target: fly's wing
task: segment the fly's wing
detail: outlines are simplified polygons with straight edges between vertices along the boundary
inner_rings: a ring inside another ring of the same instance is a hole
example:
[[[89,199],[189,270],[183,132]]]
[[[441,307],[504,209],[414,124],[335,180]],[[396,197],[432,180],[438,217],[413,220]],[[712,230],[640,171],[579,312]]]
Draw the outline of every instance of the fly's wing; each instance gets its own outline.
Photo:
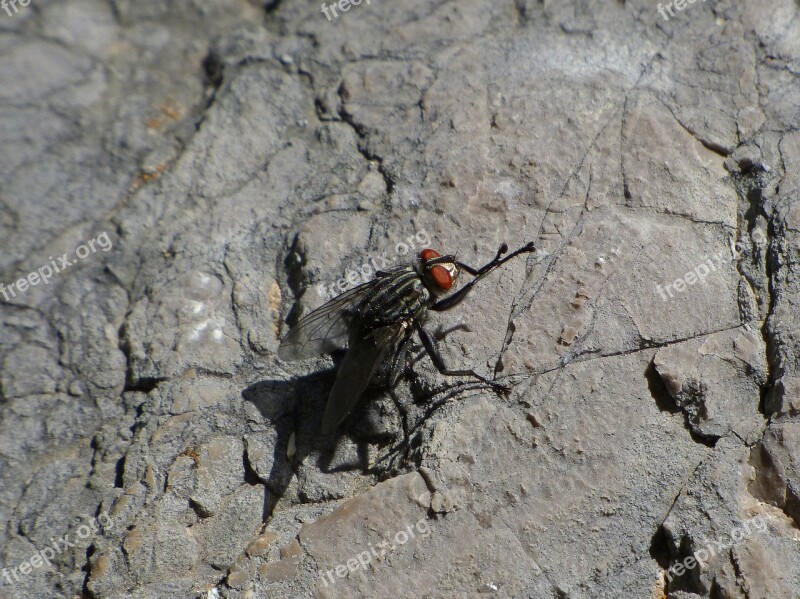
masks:
[[[322,433],[327,434],[338,426],[357,403],[382,360],[391,346],[402,337],[403,328],[399,325],[379,328],[361,337],[357,332],[350,338],[348,350],[339,368],[336,380],[328,399],[322,425]]]
[[[340,295],[303,317],[289,332],[281,342],[278,351],[279,358],[286,361],[305,359],[347,347],[350,319],[360,303],[372,287],[375,280],[358,286]]]

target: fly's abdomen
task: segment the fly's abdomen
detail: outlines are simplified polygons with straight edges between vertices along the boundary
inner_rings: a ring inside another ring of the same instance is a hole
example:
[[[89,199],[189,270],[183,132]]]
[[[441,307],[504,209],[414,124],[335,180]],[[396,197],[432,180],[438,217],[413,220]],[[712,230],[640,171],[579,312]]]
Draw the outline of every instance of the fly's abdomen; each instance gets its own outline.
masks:
[[[409,269],[387,277],[379,282],[372,293],[365,300],[359,310],[361,325],[369,329],[395,324],[413,317],[417,317],[427,308],[430,298],[430,293],[426,288],[419,276],[413,268]]]

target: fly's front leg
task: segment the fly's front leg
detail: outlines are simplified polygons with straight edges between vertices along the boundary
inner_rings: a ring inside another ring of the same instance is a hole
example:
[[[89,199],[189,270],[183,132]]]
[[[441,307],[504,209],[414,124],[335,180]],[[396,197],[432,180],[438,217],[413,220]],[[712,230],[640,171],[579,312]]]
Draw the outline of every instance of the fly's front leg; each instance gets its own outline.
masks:
[[[496,268],[502,265],[511,259],[521,254],[535,251],[535,244],[531,242],[501,259],[501,256],[509,250],[507,244],[503,243],[492,260],[481,268],[477,269],[460,262],[456,262],[457,266],[475,277],[471,281],[455,293],[436,302],[428,309],[436,311],[442,311],[450,309],[458,304],[462,301],[477,282]]]
[[[416,319],[414,322],[414,328],[417,332],[427,352],[436,368],[441,374],[449,376],[470,376],[477,379],[490,386],[496,391],[503,394],[509,394],[510,388],[482,376],[471,369],[452,370],[447,368],[441,355],[436,347],[436,345],[431,335]]]

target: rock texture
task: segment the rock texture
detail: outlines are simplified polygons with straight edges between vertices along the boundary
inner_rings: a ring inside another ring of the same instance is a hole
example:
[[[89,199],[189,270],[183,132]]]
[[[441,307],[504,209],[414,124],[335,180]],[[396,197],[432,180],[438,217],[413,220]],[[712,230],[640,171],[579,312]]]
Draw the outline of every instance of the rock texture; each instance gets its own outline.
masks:
[[[793,0],[754,2],[558,2],[523,0],[368,0],[325,14],[317,2],[31,0],[0,11],[0,129],[4,148],[0,200],[0,598],[478,598],[786,599],[800,597],[800,12]],[[539,250],[485,279],[458,309],[431,316],[448,365],[467,365],[514,385],[509,397],[440,376],[425,357],[412,361],[395,389],[372,388],[335,435],[318,434],[335,360],[281,363],[275,352],[291,321],[383,265],[401,263],[429,244],[479,266],[505,241],[513,248],[533,239]]]

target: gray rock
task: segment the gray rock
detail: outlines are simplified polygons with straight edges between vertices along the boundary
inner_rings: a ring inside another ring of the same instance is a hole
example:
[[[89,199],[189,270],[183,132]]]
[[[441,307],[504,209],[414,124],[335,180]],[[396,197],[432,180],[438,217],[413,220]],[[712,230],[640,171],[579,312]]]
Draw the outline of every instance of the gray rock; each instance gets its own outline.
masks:
[[[123,0],[35,0],[0,10],[0,131],[4,146],[0,199],[0,510],[0,597],[203,598],[301,597],[734,598],[784,599],[800,595],[800,432],[799,255],[800,223],[800,21],[792,1],[619,3],[504,1],[314,3],[233,1],[146,3]],[[395,388],[370,387],[338,432],[325,438],[318,433],[338,356],[286,364],[275,353],[290,323],[344,290],[433,246],[479,267],[506,241],[512,249],[532,240],[538,251],[490,275],[460,306],[429,319],[447,365],[497,377],[514,388],[509,398],[472,383],[452,387],[415,344],[410,365]],[[64,255],[72,263],[43,278]]]

